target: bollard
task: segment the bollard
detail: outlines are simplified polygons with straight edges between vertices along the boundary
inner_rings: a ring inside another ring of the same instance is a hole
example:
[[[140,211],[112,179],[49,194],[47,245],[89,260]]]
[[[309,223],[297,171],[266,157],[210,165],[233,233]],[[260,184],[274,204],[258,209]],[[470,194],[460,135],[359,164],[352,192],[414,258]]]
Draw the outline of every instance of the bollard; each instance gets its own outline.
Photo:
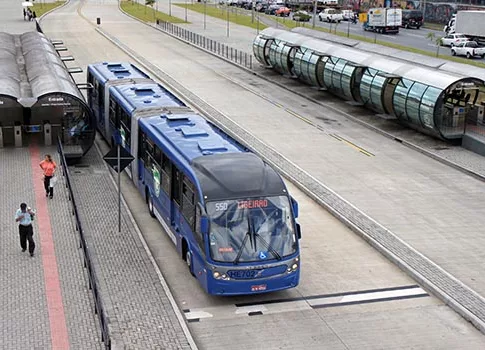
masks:
[[[20,123],[21,122],[15,122],[14,129],[14,133],[15,147],[22,147],[22,127]]]
[[[52,127],[50,123],[48,121],[44,121],[44,142],[45,146],[51,146],[52,144],[52,135],[51,131]]]
[[[101,20],[100,17],[97,17],[96,21],[98,26],[99,25],[101,24]]]

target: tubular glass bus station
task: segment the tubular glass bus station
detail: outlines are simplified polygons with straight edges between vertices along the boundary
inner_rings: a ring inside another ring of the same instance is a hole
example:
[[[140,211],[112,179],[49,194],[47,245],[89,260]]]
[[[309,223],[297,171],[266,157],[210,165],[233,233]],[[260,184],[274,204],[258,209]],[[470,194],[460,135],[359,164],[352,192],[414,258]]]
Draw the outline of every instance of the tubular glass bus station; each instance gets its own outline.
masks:
[[[394,116],[402,123],[425,133],[448,140],[460,139],[464,136],[466,120],[482,118],[484,107],[477,102],[480,87],[484,84],[483,80],[471,77],[464,77],[436,69],[414,65],[406,61],[356,49],[300,34],[268,27],[256,37],[253,43],[254,54],[260,63],[285,75],[295,77],[308,84],[355,102],[362,104],[378,113]]]
[[[55,47],[43,34],[36,32],[29,32],[19,35],[0,33],[0,147],[14,146],[19,147],[26,146],[33,142],[43,145],[55,144],[59,135],[68,157],[80,157],[90,148],[94,141],[94,120],[84,98],[58,53],[61,49]]]

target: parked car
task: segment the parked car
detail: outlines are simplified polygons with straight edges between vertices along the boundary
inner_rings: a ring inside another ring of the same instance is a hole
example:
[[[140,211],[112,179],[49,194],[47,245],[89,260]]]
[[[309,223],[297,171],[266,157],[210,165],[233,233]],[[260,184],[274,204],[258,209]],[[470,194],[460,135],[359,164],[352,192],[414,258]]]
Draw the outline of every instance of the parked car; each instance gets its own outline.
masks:
[[[265,1],[260,1],[262,2],[257,3],[255,9],[256,11],[261,12],[265,12],[266,8],[267,9],[269,5],[269,3]]]
[[[265,14],[272,15],[274,15],[279,8],[284,7],[281,5],[277,5],[271,4],[273,5],[269,5],[265,11]]]
[[[342,16],[344,21],[348,21],[352,19],[354,17],[354,13],[353,10],[342,10]]]
[[[292,19],[296,21],[303,22],[309,22],[312,17],[307,11],[303,11],[301,10],[294,13]]]
[[[407,28],[413,28],[420,29],[420,28],[423,24],[423,15],[421,11],[419,10],[403,10],[402,13],[402,27]]]
[[[459,44],[470,40],[463,34],[459,34],[453,33],[455,34],[451,34],[447,35],[440,40],[440,44],[444,46],[455,46]]]
[[[281,7],[275,11],[275,15],[277,16],[284,17],[288,17],[290,14],[291,10],[288,8],[284,6]]]
[[[320,12],[318,16],[320,21],[324,21],[331,22],[340,23],[343,19],[343,17],[341,11],[336,9],[331,9],[327,8]]]
[[[471,58],[479,56],[483,58],[485,58],[485,48],[478,45],[477,42],[473,41],[466,41],[468,42],[463,42],[456,45],[451,48],[451,52],[454,57],[456,55],[461,56],[465,56],[470,59]]]

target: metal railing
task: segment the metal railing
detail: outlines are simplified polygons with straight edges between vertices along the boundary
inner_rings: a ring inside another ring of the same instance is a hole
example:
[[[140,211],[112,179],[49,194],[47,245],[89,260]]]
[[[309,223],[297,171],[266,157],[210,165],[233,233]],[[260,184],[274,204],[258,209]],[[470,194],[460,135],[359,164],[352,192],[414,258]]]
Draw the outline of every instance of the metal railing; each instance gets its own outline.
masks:
[[[75,218],[75,229],[79,232],[80,240],[80,244],[79,248],[82,248],[84,255],[84,268],[86,268],[88,273],[89,289],[92,290],[95,307],[95,314],[97,314],[99,319],[101,330],[101,337],[106,349],[111,349],[111,343],[107,319],[101,298],[98,288],[98,280],[94,269],[93,264],[84,233],[78,211],[70,179],[70,176],[61,140],[58,136],[58,145],[57,147],[60,158],[62,173],[66,180],[66,186],[68,189],[68,194],[71,205],[72,214]]]
[[[194,45],[204,49],[246,68],[252,69],[253,63],[253,59],[252,54],[236,49],[225,44],[188,30],[168,22],[157,20],[157,25],[161,30],[179,38]]]

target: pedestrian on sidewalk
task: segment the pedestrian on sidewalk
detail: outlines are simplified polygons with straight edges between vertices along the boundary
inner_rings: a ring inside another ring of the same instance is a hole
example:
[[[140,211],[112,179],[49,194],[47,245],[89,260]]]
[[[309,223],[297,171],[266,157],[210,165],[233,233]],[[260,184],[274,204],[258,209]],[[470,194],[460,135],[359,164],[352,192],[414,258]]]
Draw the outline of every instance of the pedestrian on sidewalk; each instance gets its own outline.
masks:
[[[26,14],[27,16],[26,10],[27,9],[23,8],[23,17],[25,22],[26,18]]]
[[[25,252],[27,247],[27,240],[29,243],[29,247],[28,245],[30,256],[32,257],[34,256],[35,244],[33,238],[33,230],[32,221],[34,217],[35,212],[30,209],[25,202],[20,204],[20,209],[17,210],[15,216],[15,221],[19,223],[20,244],[23,252]]]
[[[53,179],[57,166],[54,160],[52,159],[51,155],[47,154],[44,160],[40,162],[40,166],[43,171],[44,175],[44,185],[46,193],[46,197],[53,198],[53,183],[51,183],[52,178]]]

